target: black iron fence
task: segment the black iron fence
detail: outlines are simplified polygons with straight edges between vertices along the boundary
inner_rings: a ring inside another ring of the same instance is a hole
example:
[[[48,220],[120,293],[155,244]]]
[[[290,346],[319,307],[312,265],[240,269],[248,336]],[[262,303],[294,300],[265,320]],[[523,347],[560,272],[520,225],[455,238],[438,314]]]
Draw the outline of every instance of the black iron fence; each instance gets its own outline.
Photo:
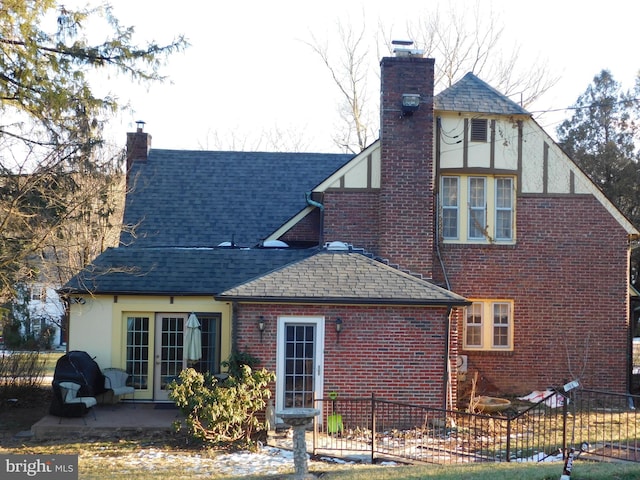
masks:
[[[523,404],[500,413],[489,414],[440,409],[383,400],[376,397],[323,399],[316,400],[316,406],[322,413],[314,423],[313,450],[316,455],[360,456],[372,463],[381,458],[403,459],[407,461],[443,464],[478,462],[540,461],[561,458],[572,446],[592,459],[606,457],[640,462],[640,415],[634,405],[640,405],[640,397],[588,390],[577,390],[564,395],[553,391],[537,403],[529,405]]]

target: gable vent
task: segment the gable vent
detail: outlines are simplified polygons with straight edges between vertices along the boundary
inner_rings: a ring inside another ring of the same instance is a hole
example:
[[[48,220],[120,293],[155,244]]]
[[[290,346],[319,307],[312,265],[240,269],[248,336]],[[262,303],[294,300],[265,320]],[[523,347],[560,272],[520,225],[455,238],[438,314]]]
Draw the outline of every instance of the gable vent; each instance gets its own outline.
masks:
[[[486,119],[471,119],[471,129],[470,140],[478,142],[487,142],[488,120]]]

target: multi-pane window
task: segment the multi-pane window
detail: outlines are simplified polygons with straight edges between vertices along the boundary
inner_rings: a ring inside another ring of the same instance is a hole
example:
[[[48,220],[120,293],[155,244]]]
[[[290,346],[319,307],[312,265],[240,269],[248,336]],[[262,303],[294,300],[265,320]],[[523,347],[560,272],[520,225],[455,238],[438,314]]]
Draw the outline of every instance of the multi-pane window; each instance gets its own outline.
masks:
[[[444,238],[457,238],[458,234],[458,224],[459,196],[458,192],[459,188],[459,177],[443,177],[442,182],[442,226]]]
[[[469,213],[468,218],[469,222],[468,231],[468,237],[471,239],[481,239],[485,238],[486,225],[487,217],[486,212],[487,208],[486,201],[486,177],[469,177],[469,192],[468,199]]]
[[[506,303],[493,303],[493,325],[492,329],[493,335],[493,340],[492,344],[494,348],[509,347],[509,343],[510,308],[510,304]]]
[[[200,323],[202,346],[202,355],[201,359],[191,364],[196,371],[201,372],[220,373],[220,339],[221,315],[217,313],[213,314],[199,313],[197,316]]]
[[[513,182],[512,178],[506,177],[501,178],[496,178],[495,199],[495,205],[496,211],[495,218],[496,224],[495,235],[497,240],[512,240],[513,210]]]
[[[466,308],[464,327],[464,349],[477,350],[513,350],[513,314],[512,301],[475,301]]]
[[[32,301],[45,301],[46,297],[45,293],[46,291],[42,285],[32,285],[30,289],[30,297]]]
[[[483,307],[481,303],[474,303],[467,308],[465,317],[466,321],[465,328],[465,344],[468,346],[477,347],[481,348],[483,346],[482,337],[482,321]]]
[[[495,177],[491,176],[443,175],[441,179],[440,197],[442,237],[445,241],[454,242],[465,242],[510,243],[514,241],[515,212],[515,195],[514,178],[506,176]]]
[[[315,326],[304,324],[286,324],[286,332],[285,377],[284,404],[287,408],[300,407],[312,407],[314,390],[314,364]]]
[[[148,388],[149,381],[148,377],[149,355],[149,317],[128,317],[126,321],[127,334],[126,341],[126,368],[132,386],[138,389],[144,389]]]

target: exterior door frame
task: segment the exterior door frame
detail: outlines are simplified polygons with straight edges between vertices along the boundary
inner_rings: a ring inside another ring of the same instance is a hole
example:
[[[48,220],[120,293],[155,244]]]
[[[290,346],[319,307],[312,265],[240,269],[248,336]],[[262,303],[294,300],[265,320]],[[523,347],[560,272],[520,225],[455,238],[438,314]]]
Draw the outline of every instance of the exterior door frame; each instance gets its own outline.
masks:
[[[324,377],[324,348],[325,326],[325,317],[315,317],[284,316],[278,318],[277,329],[277,346],[276,369],[276,392],[275,407],[276,411],[284,410],[285,371],[286,335],[286,328],[287,324],[305,325],[315,325],[314,353],[314,384],[313,389],[315,398],[322,397]]]
[[[162,362],[177,364],[181,365],[180,371],[186,369],[186,359],[184,359],[183,351],[184,335],[188,316],[184,313],[170,312],[155,313],[154,322],[155,331],[154,338],[154,354],[153,397],[154,401],[168,401],[169,399],[167,390],[163,388],[163,367]],[[182,319],[182,327],[181,332],[173,331],[176,333],[180,333],[179,338],[183,339],[181,345],[164,345],[163,339],[162,320],[167,317],[172,318],[178,318]],[[168,349],[166,353],[175,356],[175,359],[163,358],[163,349]],[[179,374],[179,372],[173,372]]]

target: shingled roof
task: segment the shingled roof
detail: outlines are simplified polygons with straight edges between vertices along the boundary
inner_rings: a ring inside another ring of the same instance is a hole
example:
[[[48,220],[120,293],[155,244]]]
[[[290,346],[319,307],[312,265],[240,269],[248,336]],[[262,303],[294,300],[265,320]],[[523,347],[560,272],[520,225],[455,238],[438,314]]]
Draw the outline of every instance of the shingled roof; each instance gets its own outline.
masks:
[[[216,299],[223,301],[233,300],[242,301],[314,303],[349,304],[385,304],[462,306],[469,303],[465,298],[431,283],[393,268],[360,253],[323,251],[314,255],[216,295]]]
[[[316,253],[319,249],[266,249],[212,248],[149,248],[121,247],[108,249],[95,259],[94,263],[72,278],[61,291],[68,294],[81,293],[106,294],[186,295],[213,295],[286,265],[308,257]]]
[[[477,77],[473,73],[469,72],[460,80],[434,97],[434,106],[435,110],[467,112],[486,114],[515,115],[531,115],[525,109]]]
[[[147,160],[134,162],[129,173],[130,185],[125,208],[124,224],[135,227],[133,234],[125,230],[121,235],[121,244],[142,247],[213,247],[227,241],[242,246],[255,246],[306,207],[305,194],[354,157],[350,154],[186,151],[176,150],[151,149]]]

